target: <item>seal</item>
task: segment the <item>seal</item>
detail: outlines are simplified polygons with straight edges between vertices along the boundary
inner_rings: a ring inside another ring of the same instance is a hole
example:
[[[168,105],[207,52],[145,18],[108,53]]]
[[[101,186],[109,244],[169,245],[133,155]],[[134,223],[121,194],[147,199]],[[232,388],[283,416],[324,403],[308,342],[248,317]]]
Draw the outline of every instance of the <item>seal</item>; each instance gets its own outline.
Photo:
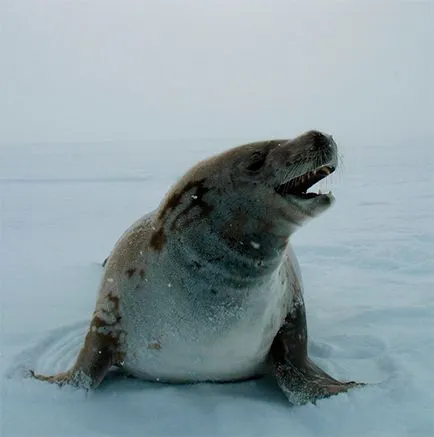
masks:
[[[141,379],[172,383],[186,383],[206,381],[238,381],[271,374],[292,404],[301,404],[343,392],[363,384],[338,381],[319,368],[307,355],[308,336],[300,270],[289,241],[291,236],[300,226],[329,208],[335,199],[332,194],[308,192],[310,187],[333,172],[337,166],[337,146],[332,137],[317,131],[309,131],[291,140],[274,140],[251,143],[234,148],[196,164],[171,188],[157,209],[141,218],[122,235],[109,256],[102,280],[96,305],[83,346],[73,367],[67,371],[50,377],[31,372],[36,379],[60,384],[70,384],[87,389],[97,388],[113,365],[130,375]]]

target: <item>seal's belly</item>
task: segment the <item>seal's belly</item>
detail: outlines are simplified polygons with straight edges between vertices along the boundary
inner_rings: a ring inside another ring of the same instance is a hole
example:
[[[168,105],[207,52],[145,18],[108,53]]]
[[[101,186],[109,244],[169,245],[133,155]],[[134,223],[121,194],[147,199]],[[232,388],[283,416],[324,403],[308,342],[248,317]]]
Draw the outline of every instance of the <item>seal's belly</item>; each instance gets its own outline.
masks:
[[[186,295],[185,290],[173,288],[154,291],[148,290],[130,295],[123,303],[126,339],[125,348],[124,369],[138,378],[172,382],[217,381],[229,381],[249,378],[261,374],[267,359],[269,349],[273,340],[285,317],[290,299],[290,293],[286,278],[277,275],[256,288],[245,291],[237,289],[224,292],[210,293],[206,296],[200,293],[196,296]]]

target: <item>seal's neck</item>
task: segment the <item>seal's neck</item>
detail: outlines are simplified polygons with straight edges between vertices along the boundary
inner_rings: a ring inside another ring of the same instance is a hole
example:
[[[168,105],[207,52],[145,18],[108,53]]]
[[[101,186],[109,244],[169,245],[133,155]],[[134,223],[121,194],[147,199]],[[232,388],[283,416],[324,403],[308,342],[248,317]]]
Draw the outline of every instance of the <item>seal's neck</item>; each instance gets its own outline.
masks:
[[[169,257],[172,265],[176,266],[181,275],[196,275],[203,280],[213,281],[216,275],[220,277],[219,281],[228,283],[232,288],[236,282],[239,288],[246,286],[262,277],[270,276],[277,270],[282,261],[283,254],[286,248],[286,239],[279,248],[273,248],[273,252],[263,244],[262,240],[249,234],[245,234],[237,239],[233,234],[223,235],[222,230],[214,225],[210,226],[204,221],[198,223],[197,227],[193,227],[180,233],[173,234],[168,238],[165,250],[165,256]]]

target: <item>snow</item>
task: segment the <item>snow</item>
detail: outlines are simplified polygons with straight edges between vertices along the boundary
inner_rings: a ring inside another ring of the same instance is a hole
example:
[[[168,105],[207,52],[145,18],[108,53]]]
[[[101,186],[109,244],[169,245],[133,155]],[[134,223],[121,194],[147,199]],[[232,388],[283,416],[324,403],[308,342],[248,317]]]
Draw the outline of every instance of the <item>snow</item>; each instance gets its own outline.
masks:
[[[94,308],[102,262],[121,233],[140,216],[155,207],[169,187],[192,163],[236,144],[241,140],[70,144],[3,146],[0,150],[1,239],[1,291],[0,428],[2,436],[319,436],[434,436],[434,328],[434,277],[432,209],[434,196],[432,178],[434,165],[433,138],[417,141],[404,137],[400,141],[368,143],[334,132],[343,157],[340,172],[318,186],[324,190],[332,189],[337,201],[332,208],[299,231],[292,239],[304,276],[311,356],[335,377],[368,382],[367,387],[301,407],[291,407],[277,387],[269,379],[233,384],[164,385],[111,376],[96,392],[87,393],[70,388],[61,388],[25,377],[28,368],[44,373],[65,370],[73,363]]]

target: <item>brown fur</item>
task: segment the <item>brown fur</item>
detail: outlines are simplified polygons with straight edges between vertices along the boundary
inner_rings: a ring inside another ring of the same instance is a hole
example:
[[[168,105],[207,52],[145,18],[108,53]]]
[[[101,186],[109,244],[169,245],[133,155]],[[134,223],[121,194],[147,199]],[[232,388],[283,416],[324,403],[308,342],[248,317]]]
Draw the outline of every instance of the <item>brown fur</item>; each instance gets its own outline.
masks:
[[[67,383],[82,387],[91,388],[98,386],[104,376],[112,365],[122,365],[124,354],[122,351],[121,338],[122,332],[116,329],[121,319],[119,311],[119,298],[111,293],[108,293],[107,300],[113,304],[113,308],[109,313],[115,316],[115,320],[112,324],[105,321],[94,312],[85,341],[74,366],[68,371],[52,376],[39,375],[31,371],[32,376],[43,381],[54,382],[60,385]]]

